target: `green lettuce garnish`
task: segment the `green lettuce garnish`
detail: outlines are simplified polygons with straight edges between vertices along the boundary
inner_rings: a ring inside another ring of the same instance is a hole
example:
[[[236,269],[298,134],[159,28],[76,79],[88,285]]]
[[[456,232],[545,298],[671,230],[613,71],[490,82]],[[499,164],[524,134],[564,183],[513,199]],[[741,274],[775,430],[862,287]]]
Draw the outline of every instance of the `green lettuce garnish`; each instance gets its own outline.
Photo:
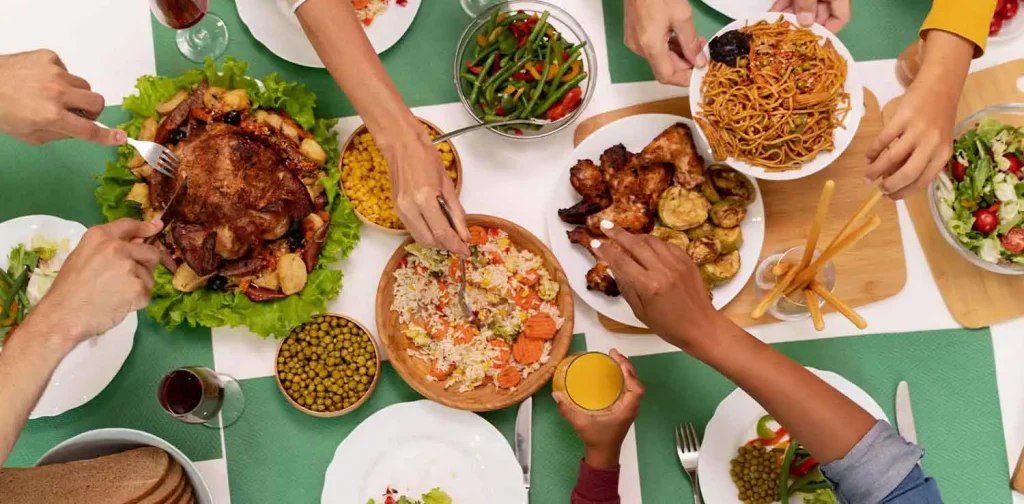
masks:
[[[255,304],[241,293],[203,290],[187,293],[177,291],[171,286],[172,273],[162,265],[156,270],[152,301],[146,312],[162,325],[173,327],[185,323],[210,327],[245,325],[253,332],[262,336],[285,337],[293,327],[308,321],[313,314],[325,312],[327,300],[336,298],[342,286],[342,272],[327,266],[350,254],[359,239],[360,224],[349,201],[339,191],[338,182],[340,178],[338,140],[333,130],[336,120],[314,117],[316,96],[303,85],[283,81],[274,73],[259,81],[246,75],[248,64],[229,56],[219,68],[212,60],[207,60],[202,69],[192,69],[177,77],[143,76],[136,81],[137,94],[125,98],[122,107],[133,115],[131,119],[119,126],[131,136],[138,135],[144,120],[156,114],[155,107],[180,91],[206,80],[213,86],[248,90],[253,108],[284,110],[299,124],[308,130],[327,153],[326,176],[321,180],[328,200],[327,210],[331,216],[329,232],[316,267],[310,274],[302,292],[280,300]],[[108,162],[105,173],[101,175],[95,196],[107,221],[125,217],[141,219],[139,207],[125,198],[136,179],[127,166],[134,154],[131,146],[120,146],[116,161]]]

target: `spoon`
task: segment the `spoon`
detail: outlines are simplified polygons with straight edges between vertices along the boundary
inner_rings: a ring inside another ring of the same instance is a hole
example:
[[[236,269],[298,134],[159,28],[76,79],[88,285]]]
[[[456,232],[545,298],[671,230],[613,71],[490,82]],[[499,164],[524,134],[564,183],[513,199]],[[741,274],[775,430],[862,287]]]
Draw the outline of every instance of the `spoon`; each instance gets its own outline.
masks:
[[[537,119],[514,119],[504,121],[478,124],[458,129],[434,138],[431,142],[435,145],[474,130],[482,128],[487,128],[515,124],[529,124],[541,126],[553,123],[549,120]]]
[[[466,298],[466,285],[467,287],[465,260],[462,256],[458,257],[461,274],[459,294],[459,301],[460,307],[466,317],[474,327],[479,327],[479,322],[476,316],[469,307]],[[454,229],[456,225],[450,210],[443,198],[439,196],[437,200],[450,225]]]

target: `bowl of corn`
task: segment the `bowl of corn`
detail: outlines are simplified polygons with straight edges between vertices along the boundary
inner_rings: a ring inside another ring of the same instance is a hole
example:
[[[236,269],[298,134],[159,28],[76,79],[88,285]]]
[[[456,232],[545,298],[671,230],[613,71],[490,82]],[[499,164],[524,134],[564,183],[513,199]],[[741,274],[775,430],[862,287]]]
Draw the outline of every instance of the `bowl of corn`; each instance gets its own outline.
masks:
[[[406,234],[407,232],[397,214],[393,203],[388,164],[365,125],[362,125],[351,134],[342,148],[341,173],[340,185],[343,192],[352,203],[356,214],[364,223],[386,232],[397,234]],[[462,180],[462,166],[460,158],[450,140],[436,145],[446,172],[455,184],[456,193],[461,192]],[[432,139],[442,134],[438,127],[422,118],[418,118]]]

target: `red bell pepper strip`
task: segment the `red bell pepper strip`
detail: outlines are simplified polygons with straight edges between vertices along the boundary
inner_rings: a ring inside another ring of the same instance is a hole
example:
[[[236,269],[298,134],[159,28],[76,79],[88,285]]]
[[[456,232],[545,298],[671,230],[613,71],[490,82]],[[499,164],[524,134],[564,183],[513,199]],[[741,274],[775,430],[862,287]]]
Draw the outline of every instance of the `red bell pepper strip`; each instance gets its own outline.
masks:
[[[531,82],[535,80],[533,76],[529,72],[523,71],[511,75],[510,78],[521,81],[527,82]]]
[[[494,111],[495,115],[501,116],[505,116],[506,115],[506,111],[503,107],[499,105],[500,106],[496,107]]]
[[[787,433],[784,428],[780,427],[775,433],[773,437],[769,439],[763,439],[759,437],[755,438],[751,440],[746,443],[748,445],[752,445],[759,442],[763,446],[773,446],[777,444],[785,437]]]
[[[818,465],[818,461],[812,456],[808,456],[807,458],[798,465],[791,465],[790,470],[791,475],[796,477],[800,477],[805,475]]]
[[[482,70],[482,66],[472,66],[469,61],[466,61],[465,65],[467,70],[474,74],[479,75]]]
[[[494,60],[491,71],[490,70],[491,74],[495,74],[499,71],[501,58],[502,57],[498,56]]]
[[[566,61],[568,61],[569,57],[569,52],[567,51],[563,51],[561,57],[563,62]]]
[[[576,109],[580,104],[582,100],[582,88],[576,87],[568,92],[562,99],[547,111],[547,118],[551,120],[557,120],[566,116]]]

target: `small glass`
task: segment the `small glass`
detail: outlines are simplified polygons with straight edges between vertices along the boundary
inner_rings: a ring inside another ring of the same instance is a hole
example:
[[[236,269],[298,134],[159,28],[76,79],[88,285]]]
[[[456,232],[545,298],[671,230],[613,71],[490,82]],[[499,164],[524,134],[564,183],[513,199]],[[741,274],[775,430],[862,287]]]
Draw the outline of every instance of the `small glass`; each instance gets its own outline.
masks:
[[[208,0],[150,0],[151,10],[155,17],[164,25],[177,30],[176,37],[177,46],[182,55],[191,61],[201,63],[208,57],[215,59],[224,54],[229,40],[229,34],[225,23],[221,18],[208,12]]]
[[[762,260],[759,264],[755,273],[755,284],[756,298],[760,303],[775,286],[779,279],[772,270],[779,264],[787,264],[798,265],[803,255],[804,247],[799,246],[776,252]],[[781,296],[766,310],[774,317],[782,321],[798,320],[810,317],[810,313],[805,300],[802,291],[792,297],[786,296]],[[830,260],[819,270],[815,279],[830,292],[834,292],[836,283],[835,266]],[[822,251],[817,248],[813,255],[812,263],[821,255]],[[820,308],[825,302],[819,295],[818,302]]]
[[[508,1],[509,0],[460,0],[461,7],[470,17],[476,17],[494,5]]]
[[[244,409],[245,399],[239,382],[230,376],[205,367],[194,366],[175,369],[163,377],[158,387],[158,400],[162,408],[171,416],[186,423],[197,423],[213,428],[228,427],[240,418]]]
[[[624,389],[624,377],[618,363],[608,355],[600,352],[588,352],[569,355],[557,365],[552,384],[553,390],[562,392],[575,407],[587,413],[596,413],[608,409],[618,401]]]

